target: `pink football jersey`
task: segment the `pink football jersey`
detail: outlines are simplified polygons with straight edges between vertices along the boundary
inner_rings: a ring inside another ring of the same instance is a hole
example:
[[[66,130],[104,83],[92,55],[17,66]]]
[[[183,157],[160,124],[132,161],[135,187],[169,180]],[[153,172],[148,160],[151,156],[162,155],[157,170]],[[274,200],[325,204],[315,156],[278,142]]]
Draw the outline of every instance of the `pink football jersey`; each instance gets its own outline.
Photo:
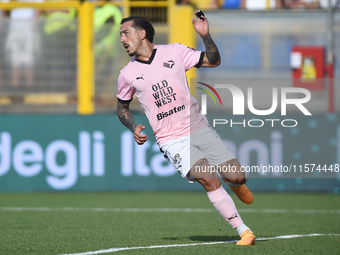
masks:
[[[133,57],[131,61],[121,70],[118,80],[118,100],[125,101],[130,101],[135,94],[146,115],[153,130],[158,144],[160,145],[170,140],[189,135],[196,132],[209,125],[208,121],[205,116],[201,114],[197,101],[190,93],[185,72],[195,66],[199,67],[203,59],[204,53],[190,48],[181,44],[176,43],[167,45],[154,45],[154,49],[152,55],[148,61],[142,61]]]

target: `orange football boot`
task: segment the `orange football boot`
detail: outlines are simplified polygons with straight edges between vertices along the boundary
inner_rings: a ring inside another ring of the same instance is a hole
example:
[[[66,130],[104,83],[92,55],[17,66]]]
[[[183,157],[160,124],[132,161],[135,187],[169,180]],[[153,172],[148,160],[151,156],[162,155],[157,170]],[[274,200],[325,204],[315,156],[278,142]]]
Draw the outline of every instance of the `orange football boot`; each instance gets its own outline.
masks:
[[[240,237],[241,237],[241,241],[240,239],[236,244],[237,245],[255,245],[255,238],[256,238],[253,234],[253,232],[252,232],[248,229],[242,233]]]
[[[229,185],[227,181],[223,179],[228,185],[230,189],[234,192],[241,201],[247,204],[251,204],[253,201],[253,196],[251,192],[248,187],[245,184],[241,185],[236,186],[238,187],[233,187]]]

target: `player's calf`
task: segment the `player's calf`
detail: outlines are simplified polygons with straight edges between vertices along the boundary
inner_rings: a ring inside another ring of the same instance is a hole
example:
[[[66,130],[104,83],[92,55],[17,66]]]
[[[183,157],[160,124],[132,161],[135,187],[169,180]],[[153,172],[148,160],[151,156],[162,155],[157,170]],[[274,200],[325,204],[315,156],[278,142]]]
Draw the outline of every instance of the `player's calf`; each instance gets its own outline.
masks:
[[[216,190],[221,187],[221,183],[219,177],[216,172],[214,168],[210,166],[206,159],[199,159],[194,165],[189,172],[190,178],[194,179],[202,185],[206,190],[208,192]]]
[[[247,204],[251,204],[253,201],[253,196],[251,192],[247,186],[245,184],[247,181],[247,173],[240,165],[237,159],[235,157],[235,159],[228,161],[222,165],[228,165],[229,171],[231,168],[231,171],[227,172],[223,172],[221,173],[223,181],[227,183],[230,188],[237,196],[241,201]]]
[[[240,185],[245,184],[247,180],[247,176],[245,172],[236,158],[229,160],[221,164],[216,167],[217,171],[221,174],[222,178],[227,181],[236,185]]]

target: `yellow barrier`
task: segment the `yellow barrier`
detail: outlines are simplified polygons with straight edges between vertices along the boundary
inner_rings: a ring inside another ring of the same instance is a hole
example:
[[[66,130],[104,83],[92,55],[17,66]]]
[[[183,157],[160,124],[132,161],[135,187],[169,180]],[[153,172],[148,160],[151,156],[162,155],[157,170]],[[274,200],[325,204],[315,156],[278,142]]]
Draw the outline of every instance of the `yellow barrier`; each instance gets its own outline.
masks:
[[[191,17],[193,17],[194,9],[189,5],[174,5],[170,7],[169,18],[170,30],[170,34],[169,38],[170,43],[178,42],[190,47],[195,48],[196,46],[196,38],[194,29],[192,24]],[[190,84],[190,79],[196,77],[196,70],[197,69],[193,68],[186,72],[186,73],[191,93],[195,96],[195,89],[193,85],[194,84]]]
[[[81,24],[78,30],[78,81],[78,114],[94,114],[94,66],[93,43],[93,17],[94,5],[89,2],[84,2],[81,6],[79,10],[79,24]]]
[[[11,1],[9,2],[0,2],[0,9],[5,10],[10,10],[16,8],[30,8],[47,10],[48,9],[52,10],[61,9],[65,9],[72,8],[79,9],[80,5],[81,5],[80,1],[71,1],[51,2],[43,2],[39,3],[35,2],[15,2]]]

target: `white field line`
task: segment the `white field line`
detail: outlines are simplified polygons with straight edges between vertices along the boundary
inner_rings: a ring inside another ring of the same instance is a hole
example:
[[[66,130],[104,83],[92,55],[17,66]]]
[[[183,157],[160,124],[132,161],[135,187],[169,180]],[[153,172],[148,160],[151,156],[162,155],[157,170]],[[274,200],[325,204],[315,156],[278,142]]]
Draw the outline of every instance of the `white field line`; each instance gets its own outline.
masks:
[[[211,213],[216,212],[215,209],[193,208],[92,208],[70,207],[55,207],[57,208],[49,207],[0,207],[0,211],[47,211],[45,212],[54,211],[77,212],[83,211],[84,212],[143,212],[174,213],[178,212],[183,213]],[[340,209],[327,210],[311,209],[237,209],[241,213],[267,213],[271,214],[280,213],[285,213],[308,214],[340,214]]]
[[[233,240],[231,241],[222,241],[216,242],[198,243],[184,244],[164,245],[146,246],[134,247],[130,247],[112,248],[103,250],[93,251],[81,253],[77,253],[63,254],[64,255],[90,255],[108,253],[121,251],[126,250],[150,249],[161,248],[182,247],[208,245],[234,243],[238,241],[239,240]],[[289,239],[301,237],[323,236],[336,236],[340,235],[340,234],[321,234],[313,233],[315,234],[301,235],[287,235],[274,237],[266,238],[257,238],[256,241],[261,241],[277,239]]]

